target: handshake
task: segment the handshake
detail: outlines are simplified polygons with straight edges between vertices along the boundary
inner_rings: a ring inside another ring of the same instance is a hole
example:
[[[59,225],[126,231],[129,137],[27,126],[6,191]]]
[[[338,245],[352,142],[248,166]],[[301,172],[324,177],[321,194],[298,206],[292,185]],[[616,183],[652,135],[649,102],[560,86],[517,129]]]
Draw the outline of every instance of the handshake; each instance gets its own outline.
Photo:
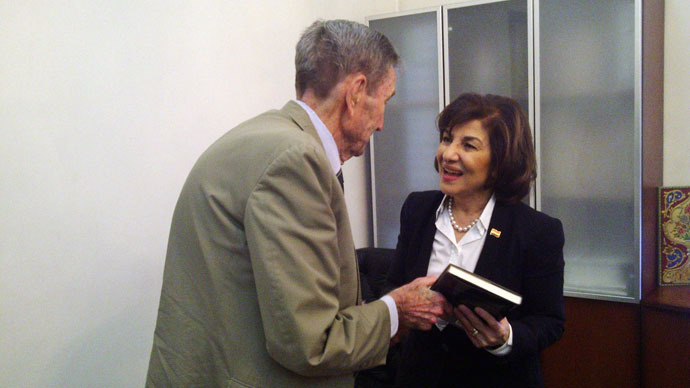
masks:
[[[429,330],[437,321],[439,317],[447,316],[452,311],[452,307],[440,293],[428,289],[438,277],[434,276],[419,277],[413,281],[394,290],[389,293],[395,302],[398,314],[399,322],[399,334],[404,335],[410,329]]]

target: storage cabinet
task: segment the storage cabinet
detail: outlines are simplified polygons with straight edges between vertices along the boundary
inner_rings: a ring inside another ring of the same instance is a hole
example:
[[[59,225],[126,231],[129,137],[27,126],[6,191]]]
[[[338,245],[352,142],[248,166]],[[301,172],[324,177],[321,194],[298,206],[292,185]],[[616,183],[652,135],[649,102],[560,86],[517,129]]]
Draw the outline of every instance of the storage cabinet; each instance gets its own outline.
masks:
[[[635,301],[640,300],[641,215],[640,200],[641,194],[640,87],[636,88],[640,81],[640,59],[639,25],[636,21],[636,5],[634,0],[592,0],[585,3],[568,0],[539,1],[538,10],[538,62],[537,83],[538,141],[540,174],[537,205],[545,212],[562,220],[566,233],[566,275],[565,290],[568,295],[629,299]]]
[[[438,132],[435,127],[436,117],[443,105],[441,18],[440,7],[407,13],[374,17],[368,20],[370,26],[385,34],[391,41],[404,61],[403,68],[397,75],[396,95],[387,104],[384,129],[373,136],[370,147],[374,233],[375,247],[395,248],[399,226],[399,213],[405,198],[412,191],[438,188],[438,177],[433,167],[433,159],[438,143]]]
[[[542,364],[546,386],[570,387],[595,386],[637,387],[686,387],[690,379],[687,366],[688,329],[688,287],[657,287],[656,244],[656,191],[662,183],[663,77],[664,0],[572,0],[472,1],[440,7],[441,55],[445,65],[439,72],[443,87],[441,107],[460,92],[471,91],[509,95],[527,107],[534,130],[540,174],[531,201],[534,206],[563,220],[566,235],[565,258],[566,328],[563,339],[542,353]],[[390,158],[399,166],[412,155],[420,161],[412,166],[433,176],[433,181],[407,181],[394,187],[406,193],[413,190],[437,188],[437,175],[430,167],[436,144],[415,147],[411,155],[401,152],[375,152],[371,160],[375,198],[387,196],[389,187],[377,185],[377,177],[383,172],[375,166]],[[388,219],[377,213],[375,235],[397,234],[400,203],[388,203]],[[527,35],[527,67],[518,55],[524,45],[514,34]],[[408,127],[405,133],[424,133],[432,122]],[[395,236],[379,238],[377,246],[395,247]],[[457,23],[492,30],[473,35]],[[508,19],[491,19],[495,9],[508,9]],[[383,133],[397,131],[389,112]],[[396,24],[398,15],[389,15],[379,23]],[[375,137],[374,150],[379,150],[385,140]],[[526,10],[526,33],[520,19],[522,10]],[[393,102],[403,109],[406,102],[396,96]],[[501,30],[501,42],[487,36]],[[497,59],[496,50],[512,59]],[[484,23],[473,24],[479,13]],[[527,101],[522,97],[527,79]],[[465,57],[454,49],[463,46]],[[405,172],[393,169],[395,176]],[[511,67],[509,77],[503,70]],[[379,198],[371,202],[377,207]]]
[[[390,103],[384,130],[375,136],[372,145],[372,184],[376,247],[395,248],[399,224],[399,210],[406,195],[413,190],[438,189],[438,176],[431,165],[439,137],[434,129],[436,113],[460,93],[473,92],[508,95],[520,102],[529,114],[535,137],[539,177],[529,201],[536,208],[562,220],[566,234],[565,255],[565,294],[569,296],[638,303],[642,296],[642,255],[653,254],[644,234],[653,229],[654,213],[643,213],[643,203],[649,203],[651,193],[643,187],[660,185],[660,142],[642,140],[661,135],[661,127],[643,126],[642,41],[642,0],[511,0],[507,1],[468,1],[421,12],[370,18],[368,24],[387,35],[399,49],[406,64],[397,87],[398,93]],[[440,84],[442,89],[439,100],[433,88]],[[654,286],[646,279],[647,289]]]
[[[483,94],[492,93],[511,97],[521,103],[525,112],[529,112],[529,80],[530,68],[527,60],[533,55],[532,46],[528,44],[532,36],[528,29],[528,3],[524,0],[512,0],[471,5],[461,4],[443,7],[444,21],[444,62],[445,100],[447,104],[463,92],[472,91]]]

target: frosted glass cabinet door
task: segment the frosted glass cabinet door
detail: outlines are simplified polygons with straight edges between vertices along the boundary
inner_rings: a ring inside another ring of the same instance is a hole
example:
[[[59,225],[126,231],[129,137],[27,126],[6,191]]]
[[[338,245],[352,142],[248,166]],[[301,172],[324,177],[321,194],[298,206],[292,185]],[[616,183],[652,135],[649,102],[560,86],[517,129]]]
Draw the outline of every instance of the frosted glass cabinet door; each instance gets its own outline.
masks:
[[[529,112],[529,72],[528,17],[526,0],[510,0],[512,1],[484,2],[480,4],[476,1],[452,5],[445,8],[447,53],[445,60],[447,90],[446,99],[447,103],[453,101],[460,93],[475,92],[483,94],[495,94],[512,97],[521,104],[525,112]]]
[[[407,195],[413,191],[437,189],[439,185],[438,175],[432,166],[439,136],[435,126],[435,120],[442,106],[440,87],[440,10],[435,9],[418,13],[368,18],[369,26],[381,32],[390,39],[403,61],[402,71],[397,74],[396,94],[387,104],[383,131],[374,134],[371,144],[372,190],[374,213],[374,238],[376,247],[395,248],[399,231],[400,210]]]
[[[636,199],[640,196],[639,128],[635,124],[635,2],[631,0],[541,0],[539,4],[539,97],[540,209],[562,220],[566,234],[565,257],[565,290],[567,295],[639,299],[640,269],[640,216]]]

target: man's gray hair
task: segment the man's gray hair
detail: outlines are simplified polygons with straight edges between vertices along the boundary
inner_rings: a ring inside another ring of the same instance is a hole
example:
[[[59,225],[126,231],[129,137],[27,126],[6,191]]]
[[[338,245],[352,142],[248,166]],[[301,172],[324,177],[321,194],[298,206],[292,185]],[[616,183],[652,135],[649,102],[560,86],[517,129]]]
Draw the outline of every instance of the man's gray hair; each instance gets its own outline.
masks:
[[[316,21],[304,31],[296,47],[296,55],[295,59],[296,75],[295,85],[298,99],[302,96],[307,89],[312,89],[318,98],[326,98],[335,85],[347,75],[360,72],[366,76],[368,82],[367,93],[372,93],[387,74],[390,67],[396,67],[400,60],[398,55],[389,40],[382,34],[359,23],[343,20],[333,20],[329,21]]]

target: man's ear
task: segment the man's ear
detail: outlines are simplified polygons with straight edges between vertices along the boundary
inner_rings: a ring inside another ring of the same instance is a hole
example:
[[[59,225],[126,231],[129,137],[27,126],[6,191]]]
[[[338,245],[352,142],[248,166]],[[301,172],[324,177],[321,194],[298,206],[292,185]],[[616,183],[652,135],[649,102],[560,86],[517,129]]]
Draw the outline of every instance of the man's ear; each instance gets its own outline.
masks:
[[[349,75],[346,79],[346,89],[345,100],[347,107],[347,111],[352,115],[356,106],[363,102],[363,98],[367,88],[368,82],[366,76],[362,73],[357,73]]]

